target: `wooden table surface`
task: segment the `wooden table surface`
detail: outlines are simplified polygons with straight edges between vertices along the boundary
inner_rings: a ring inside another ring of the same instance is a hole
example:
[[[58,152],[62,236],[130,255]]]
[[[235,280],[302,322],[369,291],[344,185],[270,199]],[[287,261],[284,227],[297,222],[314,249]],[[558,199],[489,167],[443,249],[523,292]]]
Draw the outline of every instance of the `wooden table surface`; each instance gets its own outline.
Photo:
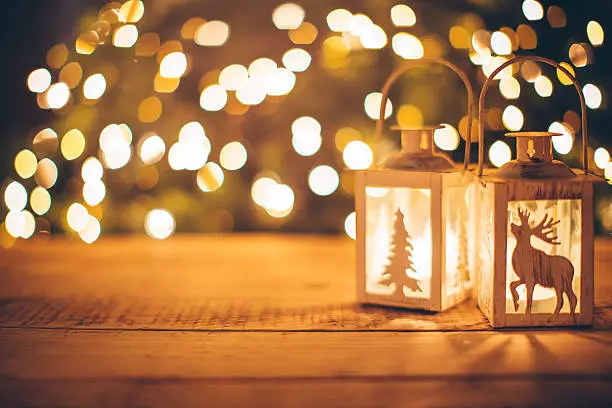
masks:
[[[536,406],[612,406],[612,241],[599,240],[596,245],[596,319],[593,329],[492,331],[472,301],[440,314],[422,313],[355,304],[354,242],[341,237],[258,235],[229,235],[225,236],[177,236],[162,242],[139,237],[105,237],[91,247],[75,241],[57,240],[19,242],[15,248],[0,251],[0,407],[99,407],[193,407],[281,407]]]

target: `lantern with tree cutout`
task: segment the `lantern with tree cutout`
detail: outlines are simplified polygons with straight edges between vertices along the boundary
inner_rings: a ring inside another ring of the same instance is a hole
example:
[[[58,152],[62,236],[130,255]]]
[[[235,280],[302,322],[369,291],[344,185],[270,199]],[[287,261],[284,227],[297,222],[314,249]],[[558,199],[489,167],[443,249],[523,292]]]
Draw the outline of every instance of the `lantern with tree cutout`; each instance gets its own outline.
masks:
[[[594,231],[593,226],[593,183],[603,180],[588,173],[588,135],[585,100],[580,85],[574,76],[560,64],[542,57],[529,56],[514,58],[504,63],[485,80],[479,102],[479,154],[477,198],[479,205],[476,266],[478,273],[478,305],[494,327],[551,326],[590,325],[593,318]],[[552,138],[561,134],[546,132],[522,132],[506,134],[516,139],[517,159],[507,163],[497,170],[483,169],[484,153],[484,128],[485,102],[488,89],[495,77],[509,66],[525,61],[534,61],[548,64],[558,69],[571,80],[578,93],[581,105],[583,145],[583,170],[572,170],[563,162],[552,159]]]
[[[468,98],[465,164],[457,165],[445,154],[435,151],[433,140],[435,130],[442,127],[430,127],[419,129],[393,128],[401,132],[401,151],[388,156],[381,165],[374,164],[370,169],[357,172],[355,192],[357,229],[357,285],[359,301],[366,303],[438,311],[447,309],[470,296],[473,285],[470,249],[474,247],[468,219],[475,217],[473,202],[473,174],[468,171],[470,135],[475,104],[472,87],[465,73],[455,65],[443,59],[425,59],[405,63],[392,73],[383,87],[381,105],[376,131],[376,144],[380,142],[383,132],[386,103],[391,86],[403,74],[416,65],[437,64],[448,67],[458,75],[466,88]]]

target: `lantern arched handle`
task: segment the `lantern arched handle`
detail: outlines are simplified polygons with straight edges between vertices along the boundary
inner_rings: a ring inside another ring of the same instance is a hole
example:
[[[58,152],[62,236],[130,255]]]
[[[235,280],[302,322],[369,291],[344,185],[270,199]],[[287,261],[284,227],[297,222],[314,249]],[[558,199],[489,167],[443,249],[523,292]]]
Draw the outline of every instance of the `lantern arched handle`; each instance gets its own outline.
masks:
[[[484,141],[485,103],[488,90],[495,77],[506,68],[511,65],[526,61],[531,61],[544,63],[556,68],[565,74],[570,79],[578,94],[581,107],[582,136],[583,142],[583,165],[584,175],[588,175],[588,139],[587,116],[587,109],[583,92],[579,82],[571,72],[560,64],[547,58],[536,56],[521,56],[509,60],[500,65],[497,69],[493,71],[485,81],[479,98],[478,115],[478,140],[479,146],[478,169],[478,176],[482,176],[483,172],[485,146]]]
[[[382,138],[386,108],[386,104],[391,87],[397,80],[402,75],[412,68],[418,65],[431,64],[437,64],[445,66],[457,74],[465,86],[468,96],[466,142],[466,149],[464,159],[464,169],[467,170],[470,159],[470,151],[473,114],[475,107],[474,91],[467,75],[461,68],[445,59],[439,58],[424,58],[426,59],[412,60],[404,63],[394,71],[391,74],[383,86],[381,93],[381,105],[376,127],[375,140],[373,152],[374,162],[376,166],[376,149]]]

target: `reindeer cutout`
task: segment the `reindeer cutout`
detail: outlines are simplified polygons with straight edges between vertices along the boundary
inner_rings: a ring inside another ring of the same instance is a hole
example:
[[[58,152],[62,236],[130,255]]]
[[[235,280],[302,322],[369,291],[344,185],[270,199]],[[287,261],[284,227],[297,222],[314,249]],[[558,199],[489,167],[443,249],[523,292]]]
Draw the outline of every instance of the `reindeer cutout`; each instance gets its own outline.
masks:
[[[532,307],[534,289],[536,284],[549,288],[554,288],[557,300],[555,310],[548,320],[558,317],[564,303],[563,294],[567,294],[570,304],[570,313],[575,319],[575,311],[577,304],[577,298],[572,287],[574,268],[570,260],[565,257],[556,255],[549,255],[531,245],[531,236],[537,237],[543,241],[553,245],[561,245],[553,229],[561,221],[555,221],[546,214],[542,220],[533,228],[529,226],[530,214],[528,210],[523,210],[519,208],[518,213],[521,225],[512,223],[511,230],[517,241],[512,257],[512,264],[515,272],[519,279],[510,283],[510,290],[512,294],[513,302],[516,312],[518,308],[519,295],[517,291],[518,286],[525,284],[527,295],[525,316],[530,316]]]

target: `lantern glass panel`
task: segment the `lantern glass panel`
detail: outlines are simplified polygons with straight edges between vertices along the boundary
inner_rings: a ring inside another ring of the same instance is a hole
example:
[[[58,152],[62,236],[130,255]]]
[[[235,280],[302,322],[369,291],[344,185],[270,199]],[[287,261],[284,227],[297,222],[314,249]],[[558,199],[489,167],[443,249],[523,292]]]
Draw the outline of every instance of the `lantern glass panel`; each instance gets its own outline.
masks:
[[[367,293],[371,294],[392,296],[401,299],[405,297],[427,299],[431,298],[432,256],[431,211],[431,190],[414,188],[366,187],[366,280],[365,285]],[[398,289],[398,281],[402,282],[403,292]]]
[[[472,206],[471,206],[473,199],[472,195],[473,191],[472,185],[466,184],[447,188],[445,199],[446,225],[446,250],[445,254],[446,262],[446,296],[455,296],[472,287],[472,277],[470,271],[474,271],[473,257],[469,256],[474,247],[473,237],[475,236],[468,231],[472,226],[467,223]]]
[[[582,220],[581,199],[561,199],[555,200],[512,201],[508,205],[506,287],[506,314],[522,314],[526,312],[527,285],[523,284],[516,285],[516,294],[518,294],[518,310],[514,305],[511,282],[533,279],[536,283],[532,297],[533,301],[531,313],[553,313],[557,305],[557,294],[562,294],[563,302],[561,313],[570,314],[571,304],[575,304],[575,312],[580,313],[581,240]]]
[[[477,194],[477,201],[480,207],[478,219],[478,244],[476,249],[477,255],[476,259],[478,264],[477,268],[480,272],[478,286],[479,305],[486,314],[490,316],[492,309],[493,277],[495,240],[494,235],[494,187],[491,183],[483,186],[479,184]]]

